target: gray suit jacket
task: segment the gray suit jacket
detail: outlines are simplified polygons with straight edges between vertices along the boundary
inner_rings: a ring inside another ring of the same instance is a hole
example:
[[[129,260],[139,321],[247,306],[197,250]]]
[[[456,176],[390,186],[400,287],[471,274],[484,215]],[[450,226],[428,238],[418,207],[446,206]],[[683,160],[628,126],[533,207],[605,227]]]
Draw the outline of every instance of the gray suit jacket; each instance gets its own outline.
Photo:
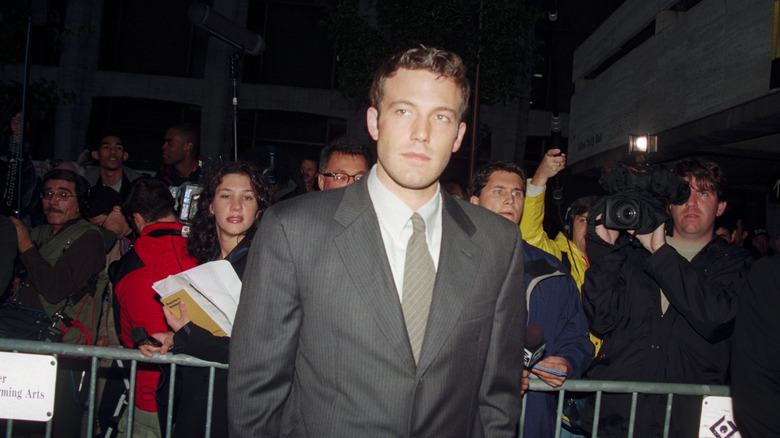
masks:
[[[418,366],[414,363],[401,308],[376,217],[366,186],[367,178],[343,189],[314,193],[283,202],[266,211],[250,252],[230,349],[229,416],[231,437],[289,436],[294,437],[509,437],[515,434],[520,411],[520,387],[525,314],[522,244],[518,227],[494,213],[443,194],[441,253],[426,333]]]

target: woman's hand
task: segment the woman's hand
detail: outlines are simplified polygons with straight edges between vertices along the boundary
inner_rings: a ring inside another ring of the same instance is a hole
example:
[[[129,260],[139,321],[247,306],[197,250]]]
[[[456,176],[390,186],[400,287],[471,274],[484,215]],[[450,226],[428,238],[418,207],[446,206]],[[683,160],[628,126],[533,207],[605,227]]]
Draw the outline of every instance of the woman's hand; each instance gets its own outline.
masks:
[[[180,313],[181,317],[176,317],[171,310],[166,307],[168,306],[163,306],[163,311],[168,325],[172,328],[174,332],[178,332],[183,326],[190,322],[186,305],[184,301],[180,301],[179,306]]]

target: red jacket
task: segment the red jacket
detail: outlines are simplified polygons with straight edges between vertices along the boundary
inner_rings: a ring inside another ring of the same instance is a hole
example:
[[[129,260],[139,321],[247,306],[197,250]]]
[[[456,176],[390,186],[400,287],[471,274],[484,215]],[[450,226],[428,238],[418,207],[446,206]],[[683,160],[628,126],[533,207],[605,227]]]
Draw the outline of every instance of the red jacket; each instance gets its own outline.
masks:
[[[124,256],[116,269],[121,277],[115,287],[116,298],[121,308],[121,329],[120,340],[127,348],[135,348],[129,332],[135,327],[143,327],[151,334],[168,331],[161,304],[156,293],[152,288],[152,283],[196,266],[198,262],[186,252],[186,239],[179,234],[183,226],[177,222],[160,222],[146,226],[135,243],[133,250]],[[158,364],[139,364],[136,389],[136,406],[145,411],[157,412],[156,402],[157,384],[160,373]]]

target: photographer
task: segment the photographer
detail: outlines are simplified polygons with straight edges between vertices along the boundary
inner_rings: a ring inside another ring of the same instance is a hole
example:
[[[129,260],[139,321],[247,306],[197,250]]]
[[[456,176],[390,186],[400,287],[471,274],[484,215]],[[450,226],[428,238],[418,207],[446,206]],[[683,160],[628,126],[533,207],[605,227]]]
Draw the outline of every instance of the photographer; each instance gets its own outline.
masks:
[[[727,207],[723,195],[725,176],[717,164],[699,159],[686,159],[676,164],[672,171],[690,184],[690,196],[685,183],[665,172],[654,172],[652,183],[637,171],[615,176],[621,168],[615,166],[612,181],[622,181],[622,198],[614,195],[597,203],[589,217],[588,246],[592,264],[586,273],[583,289],[583,304],[591,329],[603,335],[604,346],[586,375],[589,379],[723,385],[726,381],[737,295],[744,285],[750,262],[750,255],[741,248],[728,245],[724,240],[714,235],[714,221]],[[627,436],[631,395],[605,395],[602,400],[599,436]],[[673,400],[670,437],[698,436],[702,397],[676,396]],[[639,395],[635,432],[635,436],[661,436],[663,432],[666,395]],[[639,209],[619,210],[618,214],[605,207],[609,198],[623,200],[632,190],[624,185],[633,182],[646,189],[638,199]],[[605,227],[604,222],[614,227],[609,220],[629,210],[640,219],[637,229],[624,231]],[[665,233],[665,219],[664,202],[671,217],[671,237]],[[589,402],[584,418],[586,424],[592,421],[594,404]]]

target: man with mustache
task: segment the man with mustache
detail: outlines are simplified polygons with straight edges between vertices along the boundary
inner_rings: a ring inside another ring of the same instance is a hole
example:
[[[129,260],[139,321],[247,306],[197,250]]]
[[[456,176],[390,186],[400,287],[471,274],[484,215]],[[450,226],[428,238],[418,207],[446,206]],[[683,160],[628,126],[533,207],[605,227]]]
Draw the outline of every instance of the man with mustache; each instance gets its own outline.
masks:
[[[58,312],[66,317],[55,325],[64,332],[63,342],[90,345],[94,343],[107,277],[103,269],[106,261],[103,240],[98,228],[81,217],[85,210],[88,185],[84,178],[69,170],[55,169],[44,175],[41,197],[43,210],[48,223],[37,227],[30,234],[18,218],[11,218],[17,233],[17,248],[27,276],[21,280],[14,294],[14,300],[21,305],[42,310],[52,317]],[[89,384],[82,385],[82,394],[74,394],[73,382],[79,382],[88,365],[87,360],[61,357],[58,362],[58,372],[53,430],[56,436],[79,436],[79,429],[71,426],[79,417],[82,404],[73,403],[81,397],[85,397]]]
[[[667,235],[664,223],[651,233],[640,235],[607,229],[599,222],[601,215],[589,219],[587,247],[592,264],[586,272],[582,293],[583,305],[592,331],[603,335],[604,345],[585,376],[590,379],[722,385],[726,383],[738,294],[745,285],[751,257],[743,248],[730,245],[714,233],[715,221],[725,210],[724,190],[726,183],[725,175],[717,163],[693,158],[679,161],[671,171],[690,183],[690,197],[685,203],[667,207],[672,219],[671,235]],[[598,436],[627,436],[631,395],[603,394]],[[697,437],[701,413],[702,397],[674,396],[669,437]],[[664,428],[666,396],[643,394],[638,399],[635,436],[660,437]],[[591,403],[583,417],[589,423],[593,416]]]

